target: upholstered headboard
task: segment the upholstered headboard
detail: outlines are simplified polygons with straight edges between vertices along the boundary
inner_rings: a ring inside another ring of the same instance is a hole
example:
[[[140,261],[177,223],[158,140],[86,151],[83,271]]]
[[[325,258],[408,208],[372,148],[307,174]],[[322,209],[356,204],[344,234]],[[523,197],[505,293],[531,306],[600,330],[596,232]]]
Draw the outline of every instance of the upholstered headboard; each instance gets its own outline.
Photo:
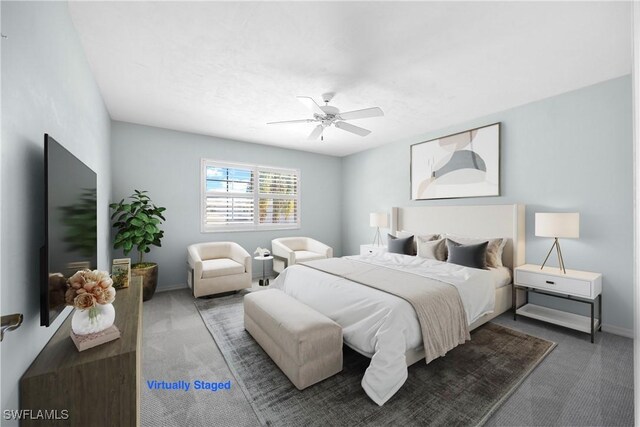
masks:
[[[503,264],[511,269],[525,263],[525,206],[518,204],[510,204],[512,205],[451,206],[393,207],[391,214],[391,232],[402,231],[408,231],[417,235],[424,234],[442,234],[446,233],[472,237],[489,238],[503,237],[508,239],[503,254]]]

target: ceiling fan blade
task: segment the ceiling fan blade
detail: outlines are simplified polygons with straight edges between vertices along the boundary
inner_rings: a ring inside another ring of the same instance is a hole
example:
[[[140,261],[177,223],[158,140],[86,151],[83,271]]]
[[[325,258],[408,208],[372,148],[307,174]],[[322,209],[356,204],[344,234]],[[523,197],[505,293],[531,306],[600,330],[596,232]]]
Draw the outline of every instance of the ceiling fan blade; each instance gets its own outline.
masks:
[[[371,133],[371,131],[345,122],[335,122],[336,127],[345,131],[353,133],[363,137],[366,136]]]
[[[324,116],[325,114],[318,104],[311,98],[302,96],[297,96],[298,100],[314,113],[319,115]]]
[[[384,116],[383,111],[378,107],[372,107],[374,108],[369,108],[341,113],[339,115],[343,120],[360,119],[373,117]]]
[[[309,140],[314,140],[318,138],[323,132],[324,127],[321,125],[317,125],[308,137]]]
[[[266,124],[279,124],[298,123],[307,123],[316,121],[313,119],[300,119],[298,120],[281,121],[273,122],[269,122]]]

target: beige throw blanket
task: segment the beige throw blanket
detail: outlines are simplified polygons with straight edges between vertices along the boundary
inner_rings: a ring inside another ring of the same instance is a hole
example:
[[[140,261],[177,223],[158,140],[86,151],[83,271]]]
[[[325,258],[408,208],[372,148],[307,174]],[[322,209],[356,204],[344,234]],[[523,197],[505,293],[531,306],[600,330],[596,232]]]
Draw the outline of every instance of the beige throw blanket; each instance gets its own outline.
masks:
[[[450,350],[470,339],[470,335],[465,312],[458,290],[453,285],[407,272],[342,258],[328,258],[299,264],[395,295],[409,302],[414,308],[420,323],[424,346],[426,363],[444,355]]]

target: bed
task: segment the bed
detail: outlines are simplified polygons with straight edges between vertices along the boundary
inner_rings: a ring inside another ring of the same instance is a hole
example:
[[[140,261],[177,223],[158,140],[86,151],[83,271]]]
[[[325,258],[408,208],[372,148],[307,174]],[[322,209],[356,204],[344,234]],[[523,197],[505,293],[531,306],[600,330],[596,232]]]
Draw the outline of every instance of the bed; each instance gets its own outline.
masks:
[[[358,270],[359,274],[334,274],[306,264],[288,267],[271,285],[281,290],[342,325],[345,345],[370,358],[371,362],[363,377],[362,388],[375,403],[382,405],[398,391],[406,380],[409,366],[425,358],[424,334],[428,334],[415,306],[404,299],[354,279],[368,272],[380,284],[391,284],[413,278],[457,290],[464,309],[465,325],[471,331],[509,309],[513,303],[509,278],[513,268],[524,263],[524,205],[489,205],[485,206],[432,206],[391,208],[391,232],[405,231],[417,235],[442,234],[483,238],[506,238],[502,259],[507,273],[484,270],[480,270],[401,254],[377,254],[362,256],[343,257],[346,268]],[[440,316],[444,325],[455,322],[446,316]],[[428,350],[427,362],[434,358]]]

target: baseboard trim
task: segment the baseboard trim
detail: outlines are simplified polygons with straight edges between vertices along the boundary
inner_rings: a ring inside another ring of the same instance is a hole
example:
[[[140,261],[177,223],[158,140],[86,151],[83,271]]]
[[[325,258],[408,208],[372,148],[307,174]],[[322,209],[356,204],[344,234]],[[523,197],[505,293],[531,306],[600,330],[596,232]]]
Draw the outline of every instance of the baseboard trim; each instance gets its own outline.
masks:
[[[633,330],[616,326],[614,325],[607,324],[603,324],[602,326],[602,330],[606,332],[625,337],[634,339],[634,335]]]
[[[184,289],[190,289],[188,285],[184,283],[182,283],[156,289],[156,293],[165,292]],[[262,279],[262,273],[258,276],[252,277],[252,282],[256,282],[260,279]],[[276,277],[273,275],[266,275],[266,277],[270,280],[272,280]]]
[[[169,286],[167,287],[157,288],[156,291],[157,293],[171,291],[183,289],[187,289],[189,288],[187,284],[183,283],[182,284],[178,284]]]
[[[277,274],[272,272],[265,274],[265,277],[271,280],[278,276],[277,275]],[[255,281],[263,278],[263,276],[261,272],[259,275],[252,275],[252,281]]]

